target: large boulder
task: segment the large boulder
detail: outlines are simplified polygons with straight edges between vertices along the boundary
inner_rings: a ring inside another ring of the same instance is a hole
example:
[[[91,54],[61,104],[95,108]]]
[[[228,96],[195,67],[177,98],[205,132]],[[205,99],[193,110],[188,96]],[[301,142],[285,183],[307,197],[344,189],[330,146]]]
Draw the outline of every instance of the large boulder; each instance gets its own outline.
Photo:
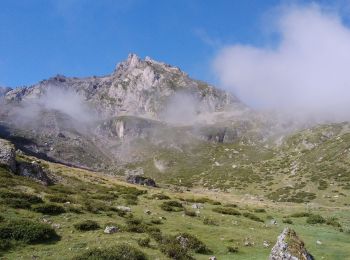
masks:
[[[14,145],[10,143],[10,142],[3,139],[0,139],[0,166],[4,166],[14,172],[16,169],[16,156],[15,149]]]
[[[32,162],[21,162],[17,163],[17,173],[18,175],[30,178],[45,185],[49,185],[54,183],[54,181],[47,175],[49,175],[49,171],[45,169],[38,163],[34,161]]]
[[[268,260],[314,260],[313,256],[305,249],[304,243],[297,235],[295,231],[289,228],[285,228],[282,233],[278,236],[277,241],[273,248],[272,247],[271,253]]]
[[[153,187],[156,187],[156,184],[154,180],[150,178],[138,175],[130,175],[126,177],[126,180],[128,183],[141,185]]]

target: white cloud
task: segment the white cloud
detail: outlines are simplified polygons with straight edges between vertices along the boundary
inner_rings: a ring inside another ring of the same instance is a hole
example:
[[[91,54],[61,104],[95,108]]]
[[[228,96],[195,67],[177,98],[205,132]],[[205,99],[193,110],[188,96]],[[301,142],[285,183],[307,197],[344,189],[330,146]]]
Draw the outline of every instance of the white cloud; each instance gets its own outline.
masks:
[[[218,77],[223,86],[231,90],[245,102],[253,106],[268,109],[276,109],[296,112],[302,114],[321,116],[325,119],[350,119],[350,29],[343,23],[340,15],[334,12],[329,12],[316,5],[309,6],[297,6],[281,9],[280,14],[275,20],[280,38],[276,48],[262,47],[263,48],[246,45],[234,45],[223,48],[218,54],[214,62],[214,67]]]

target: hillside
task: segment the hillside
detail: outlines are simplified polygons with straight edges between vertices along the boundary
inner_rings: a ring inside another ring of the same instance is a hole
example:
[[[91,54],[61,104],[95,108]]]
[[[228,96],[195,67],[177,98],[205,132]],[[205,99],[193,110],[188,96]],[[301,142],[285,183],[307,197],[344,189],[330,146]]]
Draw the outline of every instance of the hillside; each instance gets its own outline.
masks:
[[[52,178],[56,180],[54,185],[45,186],[27,177],[13,175],[4,168],[0,168],[0,201],[1,217],[0,230],[21,228],[25,230],[25,225],[43,225],[47,230],[53,228],[54,232],[45,230],[47,238],[34,239],[36,232],[43,232],[37,227],[27,231],[27,239],[18,236],[9,241],[4,238],[5,233],[1,233],[2,238],[0,251],[4,259],[34,258],[39,259],[72,259],[97,248],[106,253],[110,252],[108,248],[126,243],[143,252],[148,259],[204,259],[214,255],[219,259],[266,259],[277,237],[285,226],[291,226],[304,241],[308,249],[316,259],[346,259],[350,254],[348,245],[349,231],[349,208],[341,206],[316,206],[308,207],[302,204],[292,203],[274,203],[268,200],[260,201],[241,195],[196,190],[179,192],[172,191],[165,187],[151,188],[130,185],[113,176],[105,176],[84,170],[47,162],[23,155],[17,155],[17,161],[35,161],[50,172]],[[186,247],[176,247],[179,236],[190,238],[195,235],[197,241],[193,249]],[[104,233],[105,226],[115,226],[118,232],[110,234]],[[319,215],[326,221],[312,221]]]

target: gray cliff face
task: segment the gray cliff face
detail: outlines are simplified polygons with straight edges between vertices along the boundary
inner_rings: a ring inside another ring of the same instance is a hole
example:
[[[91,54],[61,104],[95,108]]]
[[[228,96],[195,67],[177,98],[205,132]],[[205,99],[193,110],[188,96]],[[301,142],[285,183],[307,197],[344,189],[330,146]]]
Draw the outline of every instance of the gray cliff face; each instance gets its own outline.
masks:
[[[163,110],[167,99],[177,92],[184,92],[193,96],[199,100],[198,110],[203,111],[218,111],[232,105],[242,105],[237,98],[226,92],[217,89],[205,83],[190,78],[178,68],[159,62],[153,60],[147,57],[143,60],[138,57],[134,54],[130,54],[127,60],[118,64],[114,72],[110,75],[102,77],[74,78],[70,78],[59,75],[32,86],[13,90],[6,93],[5,98],[8,102],[17,102],[34,100],[45,94],[51,88],[68,89],[74,91],[83,96],[86,101],[101,113],[107,116],[134,115],[157,119]]]
[[[13,172],[15,172],[16,168],[16,159],[15,149],[14,145],[7,141],[2,139],[0,139],[0,166],[4,166],[11,170]]]

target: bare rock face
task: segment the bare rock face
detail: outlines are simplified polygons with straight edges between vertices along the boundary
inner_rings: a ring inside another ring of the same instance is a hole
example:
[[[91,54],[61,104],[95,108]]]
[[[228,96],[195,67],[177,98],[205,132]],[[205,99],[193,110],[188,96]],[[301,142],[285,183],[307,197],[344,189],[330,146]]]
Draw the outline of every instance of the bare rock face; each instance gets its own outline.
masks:
[[[305,249],[304,243],[297,235],[295,231],[289,228],[285,228],[282,233],[278,236],[277,241],[275,245],[272,249],[268,260],[314,260],[313,256]]]
[[[7,141],[3,139],[0,139],[0,166],[2,165],[14,172],[16,169],[16,162],[15,157],[16,159],[15,149],[14,145]]]
[[[156,184],[154,180],[153,179],[138,175],[130,175],[126,177],[126,181],[129,183],[141,185],[152,187],[156,187]]]
[[[48,176],[48,172],[42,166],[35,162],[21,162],[17,164],[17,174],[21,176],[27,177],[39,182],[45,185],[48,185],[53,184],[54,181]]]

